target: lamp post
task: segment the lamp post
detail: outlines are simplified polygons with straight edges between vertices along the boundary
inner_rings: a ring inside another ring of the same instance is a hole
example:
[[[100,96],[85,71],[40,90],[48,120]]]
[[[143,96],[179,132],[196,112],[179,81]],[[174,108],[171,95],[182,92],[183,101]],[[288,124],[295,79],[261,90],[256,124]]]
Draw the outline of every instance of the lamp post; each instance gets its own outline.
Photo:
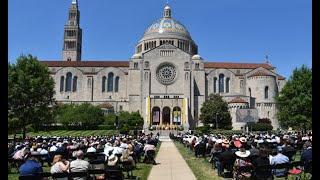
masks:
[[[218,129],[218,124],[217,117],[218,113],[216,113],[216,119],[215,117],[216,125],[216,129]]]

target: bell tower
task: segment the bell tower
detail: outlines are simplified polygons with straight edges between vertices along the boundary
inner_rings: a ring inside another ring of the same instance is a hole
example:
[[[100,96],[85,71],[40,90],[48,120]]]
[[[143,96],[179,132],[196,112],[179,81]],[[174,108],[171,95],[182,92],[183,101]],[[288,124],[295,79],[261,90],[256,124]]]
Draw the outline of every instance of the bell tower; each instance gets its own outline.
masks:
[[[68,20],[64,28],[64,33],[63,50],[62,54],[63,58],[63,61],[81,61],[82,41],[82,30],[80,27],[80,12],[78,9],[78,4],[77,0],[72,0],[72,3],[69,9],[69,13]]]

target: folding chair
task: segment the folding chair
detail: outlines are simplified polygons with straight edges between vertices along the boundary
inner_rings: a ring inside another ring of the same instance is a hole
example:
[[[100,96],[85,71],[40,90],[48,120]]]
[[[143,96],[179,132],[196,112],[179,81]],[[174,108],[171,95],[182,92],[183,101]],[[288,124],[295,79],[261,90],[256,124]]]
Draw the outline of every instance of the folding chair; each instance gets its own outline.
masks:
[[[132,177],[133,177],[133,173],[132,171],[134,170],[134,166],[133,166],[132,162],[128,161],[123,161],[122,163],[121,161],[122,169],[125,173],[126,171],[129,179]]]
[[[272,180],[273,178],[272,170],[272,166],[268,164],[263,165],[255,166],[253,170],[252,175],[253,179],[260,180],[270,180],[268,179]]]
[[[54,173],[52,174],[52,178],[55,180],[59,178],[69,178],[69,173],[65,172],[61,173]]]
[[[281,163],[283,164],[278,164],[274,165],[272,169],[273,171],[274,176],[279,177],[283,177],[287,180],[288,179],[289,163]],[[280,175],[278,175],[278,171],[281,171]]]
[[[69,175],[69,179],[73,180],[71,179],[75,178],[87,178],[88,177],[88,173],[86,172],[70,172]]]
[[[122,170],[115,170],[107,169],[106,171],[105,178],[108,180],[123,180],[124,178],[124,174],[123,176]]]

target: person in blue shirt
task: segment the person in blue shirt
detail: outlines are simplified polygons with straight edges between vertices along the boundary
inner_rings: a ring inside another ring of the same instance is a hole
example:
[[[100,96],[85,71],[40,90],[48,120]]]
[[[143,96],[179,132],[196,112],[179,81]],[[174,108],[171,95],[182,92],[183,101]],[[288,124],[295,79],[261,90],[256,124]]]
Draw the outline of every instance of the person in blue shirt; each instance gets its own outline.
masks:
[[[29,175],[33,175],[36,176],[38,172],[39,173],[43,172],[43,171],[42,167],[40,163],[36,161],[35,157],[31,156],[31,152],[30,151],[26,154],[25,158],[27,159],[24,164],[21,165],[19,169],[19,172],[21,176]]]
[[[303,145],[305,146],[305,150],[303,151],[301,156],[301,160],[304,164],[304,168],[306,172],[308,172],[312,174],[312,162],[311,164],[312,158],[312,143],[308,141]]]

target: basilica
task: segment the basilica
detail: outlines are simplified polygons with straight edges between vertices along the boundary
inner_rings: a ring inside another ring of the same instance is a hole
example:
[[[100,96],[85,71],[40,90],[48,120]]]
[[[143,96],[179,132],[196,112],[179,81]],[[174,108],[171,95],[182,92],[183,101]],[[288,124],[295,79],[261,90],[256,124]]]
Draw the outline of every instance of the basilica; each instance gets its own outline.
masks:
[[[55,99],[61,103],[82,103],[87,102],[101,107],[105,112],[138,111],[144,119],[144,128],[156,127],[167,128],[179,127],[185,130],[202,125],[199,119],[202,105],[211,93],[220,94],[228,104],[232,120],[233,129],[243,129],[247,122],[257,121],[262,118],[269,118],[274,129],[279,127],[276,115],[277,111],[275,99],[285,83],[285,78],[277,73],[275,68],[269,63],[240,63],[207,61],[198,54],[198,46],[184,25],[174,19],[171,8],[168,4],[164,7],[162,16],[147,27],[142,37],[137,43],[134,54],[126,61],[86,61],[81,59],[82,47],[82,30],[80,26],[80,13],[77,1],[73,0],[69,9],[68,20],[64,28],[64,39],[62,53],[62,60],[56,61],[40,61],[48,66],[55,83]],[[220,118],[217,113],[215,118]]]

